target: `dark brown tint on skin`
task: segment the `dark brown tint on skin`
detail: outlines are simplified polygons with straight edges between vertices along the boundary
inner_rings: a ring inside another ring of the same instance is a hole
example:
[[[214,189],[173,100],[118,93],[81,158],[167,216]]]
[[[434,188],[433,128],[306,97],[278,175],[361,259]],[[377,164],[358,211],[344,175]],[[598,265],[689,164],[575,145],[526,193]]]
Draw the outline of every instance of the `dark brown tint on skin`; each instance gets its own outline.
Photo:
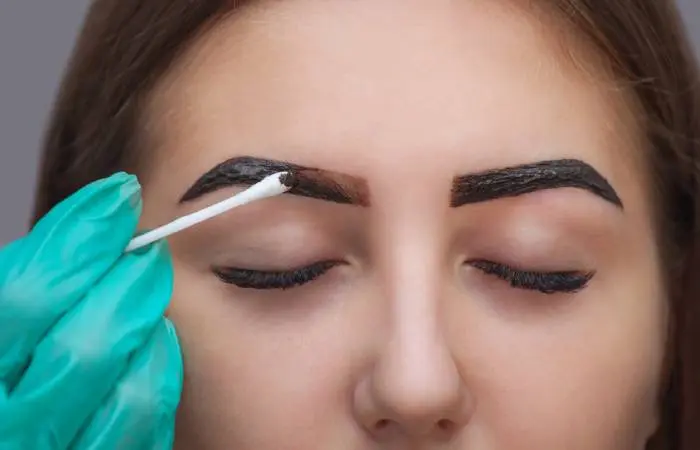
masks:
[[[668,357],[670,383],[665,392],[662,428],[651,447],[655,450],[700,450],[700,261],[700,111],[699,83],[696,62],[677,10],[672,0],[543,0],[542,8],[554,11],[583,37],[591,41],[609,61],[622,84],[629,87],[640,107],[640,121],[645,129],[657,203],[661,248],[664,252],[674,322],[671,328]],[[140,154],[149,150],[140,147],[141,139],[137,132],[141,110],[153,86],[194,39],[227,15],[244,7],[248,2],[228,0],[96,0],[91,6],[61,87],[49,124],[43,150],[33,221],[84,185],[122,170],[137,172]]]

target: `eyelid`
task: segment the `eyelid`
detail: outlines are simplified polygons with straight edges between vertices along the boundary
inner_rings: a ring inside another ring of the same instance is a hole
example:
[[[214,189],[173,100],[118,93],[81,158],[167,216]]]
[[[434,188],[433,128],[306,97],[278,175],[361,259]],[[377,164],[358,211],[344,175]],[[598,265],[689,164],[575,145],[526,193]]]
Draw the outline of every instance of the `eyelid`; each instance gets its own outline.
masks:
[[[296,243],[300,240],[298,238],[295,243],[273,242],[262,244],[258,242],[248,245],[235,242],[224,244],[224,248],[220,248],[210,261],[210,265],[217,267],[226,267],[244,270],[253,270],[261,272],[282,272],[298,270],[303,268],[320,260],[337,259],[338,253],[329,251],[326,245],[309,244],[305,245]]]
[[[243,264],[239,265],[235,264],[219,264],[211,266],[214,268],[224,268],[233,271],[240,271],[253,272],[266,275],[270,275],[290,273],[301,271],[310,267],[330,262],[339,263],[335,260],[321,259],[316,258],[311,260],[309,263],[305,263],[290,265],[285,265],[278,267],[255,267],[255,265],[249,264]]]

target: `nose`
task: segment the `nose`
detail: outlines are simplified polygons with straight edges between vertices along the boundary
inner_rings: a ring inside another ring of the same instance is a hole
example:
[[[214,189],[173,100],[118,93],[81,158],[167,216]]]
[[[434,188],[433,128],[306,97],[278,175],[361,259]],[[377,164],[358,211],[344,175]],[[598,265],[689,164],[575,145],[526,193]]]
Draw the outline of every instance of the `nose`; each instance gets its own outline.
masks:
[[[441,333],[434,306],[435,301],[417,300],[415,290],[410,299],[395,308],[393,324],[387,340],[356,388],[355,395],[355,406],[358,420],[374,439],[381,440],[405,439],[449,441],[465,427],[472,414],[474,403],[447,344]]]
[[[453,301],[449,277],[451,270],[443,255],[449,254],[449,242],[444,239],[442,213],[436,208],[434,199],[444,195],[449,186],[436,185],[429,188],[418,183],[401,187],[401,195],[389,195],[395,187],[376,184],[375,195],[377,205],[383,205],[383,209],[376,208],[377,220],[374,238],[375,269],[378,296],[375,303],[382,327],[375,330],[374,345],[356,379],[353,407],[357,422],[376,441],[400,448],[415,443],[449,442],[462,433],[476,409],[476,402],[465,381],[465,362],[459,359],[460,342],[454,342],[450,330],[455,322],[448,317]],[[416,210],[431,211],[435,213],[416,215]],[[410,174],[402,174],[400,178],[411,179]]]

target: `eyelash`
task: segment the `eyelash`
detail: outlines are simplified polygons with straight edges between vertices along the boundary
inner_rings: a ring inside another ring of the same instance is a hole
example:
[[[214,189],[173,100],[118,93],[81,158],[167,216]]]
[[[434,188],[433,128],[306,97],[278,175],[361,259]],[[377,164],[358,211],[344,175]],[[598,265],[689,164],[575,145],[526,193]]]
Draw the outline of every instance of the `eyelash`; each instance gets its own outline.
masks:
[[[270,289],[286,290],[303,285],[315,280],[342,263],[337,261],[322,261],[298,269],[286,271],[261,271],[248,269],[232,268],[218,268],[214,269],[215,275],[222,281],[228,284],[232,284],[242,288],[263,290]]]
[[[540,272],[518,270],[508,266],[484,260],[473,260],[466,263],[488,275],[494,276],[510,284],[511,287],[516,288],[537,291],[544,294],[569,293],[569,294],[578,292],[586,287],[596,272],[564,271]]]
[[[494,276],[509,284],[513,288],[526,290],[537,291],[544,294],[567,293],[575,293],[585,288],[596,273],[592,272],[563,271],[541,272],[517,270],[506,265],[484,260],[473,260],[466,263],[488,275]],[[214,268],[215,275],[224,283],[235,285],[240,288],[263,290],[285,290],[304,285],[317,279],[333,268],[344,263],[337,261],[322,261],[298,269],[287,271],[263,271],[235,268]]]

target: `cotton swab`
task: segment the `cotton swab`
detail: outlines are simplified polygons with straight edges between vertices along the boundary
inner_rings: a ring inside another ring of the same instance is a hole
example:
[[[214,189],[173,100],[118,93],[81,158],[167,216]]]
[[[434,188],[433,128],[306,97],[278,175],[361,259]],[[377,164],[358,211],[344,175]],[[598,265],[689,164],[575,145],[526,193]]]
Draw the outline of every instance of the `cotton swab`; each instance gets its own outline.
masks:
[[[130,252],[140,248],[224,213],[232,209],[252,202],[284,193],[293,187],[296,182],[293,172],[278,172],[267,177],[243,191],[227,199],[198,211],[179,218],[165,225],[147,232],[132,239],[124,251]]]

